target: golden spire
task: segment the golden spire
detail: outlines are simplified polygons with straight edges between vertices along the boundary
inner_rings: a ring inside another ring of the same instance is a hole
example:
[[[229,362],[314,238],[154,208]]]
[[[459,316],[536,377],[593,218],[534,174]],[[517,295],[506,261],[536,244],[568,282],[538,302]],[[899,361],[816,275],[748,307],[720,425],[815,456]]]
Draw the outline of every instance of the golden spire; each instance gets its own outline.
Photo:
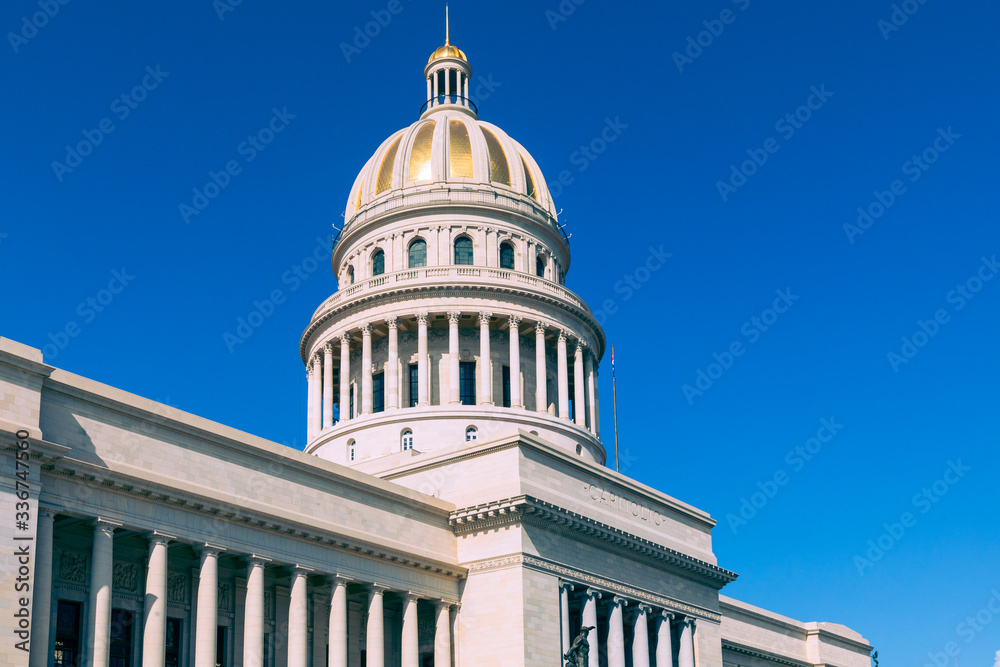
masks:
[[[446,46],[450,45],[450,25],[449,8],[446,3]]]

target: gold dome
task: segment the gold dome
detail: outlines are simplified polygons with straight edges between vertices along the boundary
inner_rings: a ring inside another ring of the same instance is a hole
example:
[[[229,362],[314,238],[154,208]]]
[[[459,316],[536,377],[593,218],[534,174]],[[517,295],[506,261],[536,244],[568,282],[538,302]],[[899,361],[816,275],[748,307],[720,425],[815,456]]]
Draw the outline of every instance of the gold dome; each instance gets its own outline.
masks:
[[[458,48],[450,44],[446,44],[435,51],[431,56],[428,62],[429,63],[441,58],[457,58],[463,61],[468,62],[468,61],[464,52]]]

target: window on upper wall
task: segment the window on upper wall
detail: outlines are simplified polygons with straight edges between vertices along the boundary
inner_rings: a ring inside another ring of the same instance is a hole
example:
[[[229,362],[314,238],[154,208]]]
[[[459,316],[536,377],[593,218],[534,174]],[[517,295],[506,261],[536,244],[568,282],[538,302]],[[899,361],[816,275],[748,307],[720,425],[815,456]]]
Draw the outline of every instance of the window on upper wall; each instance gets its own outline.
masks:
[[[499,256],[500,266],[503,269],[513,270],[515,267],[515,252],[513,246],[506,242],[501,244]]]
[[[454,263],[457,265],[473,265],[473,245],[472,240],[467,237],[461,237],[455,240],[454,249]]]
[[[356,443],[353,439],[348,442],[348,461],[356,461]]]
[[[478,429],[475,427],[468,427],[466,430],[466,441],[476,441],[478,438]]]
[[[476,405],[476,366],[475,362],[460,362],[460,396],[462,405]]]
[[[407,429],[402,432],[401,437],[401,447],[402,451],[407,451],[413,449],[413,433],[411,429]]]
[[[427,242],[421,239],[417,239],[410,244],[408,252],[408,268],[418,268],[427,266]]]
[[[538,256],[536,260],[536,276],[544,278],[546,269],[546,259],[542,256]]]
[[[384,373],[379,373],[372,376],[373,398],[373,413],[378,413],[385,410],[385,394]]]
[[[419,381],[418,364],[409,364],[409,392],[408,403],[411,408],[416,406],[419,396]]]
[[[384,274],[385,270],[385,256],[383,250],[377,250],[372,257],[372,275],[376,276]]]
[[[511,407],[511,380],[510,367],[506,365],[502,367],[502,407]]]

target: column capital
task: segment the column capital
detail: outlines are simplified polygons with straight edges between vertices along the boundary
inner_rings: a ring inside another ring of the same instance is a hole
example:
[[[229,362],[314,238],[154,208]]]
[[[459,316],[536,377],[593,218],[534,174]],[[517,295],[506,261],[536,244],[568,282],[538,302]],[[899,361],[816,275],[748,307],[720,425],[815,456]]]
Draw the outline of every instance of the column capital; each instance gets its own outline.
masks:
[[[416,601],[422,598],[423,596],[413,591],[407,591],[400,594],[401,599],[405,602],[412,601]]]
[[[294,564],[291,568],[292,576],[293,578],[299,576],[308,576],[316,571],[315,569],[304,565],[298,564]]]
[[[386,585],[372,582],[366,585],[367,590],[372,594],[381,596],[386,591],[390,590],[390,587]]]
[[[559,586],[560,590],[566,590],[567,592],[571,592],[575,589],[575,585],[573,583],[565,581],[560,581]]]
[[[674,620],[676,616],[673,612],[666,610],[661,610],[656,614],[660,617],[664,619],[669,623]]]
[[[558,342],[562,343],[566,343],[568,339],[569,335],[569,331],[565,329],[559,329]]]
[[[108,534],[113,537],[114,531],[116,528],[120,528],[124,525],[122,523],[101,517],[96,517],[90,522],[95,532],[103,532]]]
[[[332,341],[325,343],[323,347],[324,352],[328,354],[333,354],[334,350],[334,344]]]
[[[481,326],[485,325],[489,325],[492,318],[492,312],[478,312],[478,321]]]
[[[648,616],[652,613],[653,609],[651,605],[643,602],[638,602],[635,606],[637,612]]]
[[[592,588],[588,588],[581,592],[581,596],[585,598],[590,598],[594,600],[594,601],[599,600],[605,595],[600,591]]]
[[[226,551],[226,547],[205,542],[193,545],[194,550],[200,554],[202,562],[207,557],[217,557],[221,552]]]
[[[272,558],[256,554],[251,554],[244,559],[248,567],[265,567],[272,562]]]
[[[612,606],[619,606],[623,608],[629,605],[629,600],[621,596],[616,595],[612,595],[609,601]]]
[[[340,333],[339,338],[342,346],[349,346],[352,341],[352,335],[347,331]]]
[[[462,313],[459,311],[448,311],[447,315],[450,324],[456,324],[459,322]]]
[[[585,351],[589,348],[589,344],[583,340],[578,338],[576,344],[576,349],[581,352]]]
[[[440,598],[433,600],[434,607],[438,611],[445,609],[451,610],[450,609],[457,606],[457,602]]]
[[[361,326],[361,332],[363,337],[370,337],[372,332],[371,324],[366,323]]]
[[[418,323],[420,325],[425,326],[428,324],[429,314],[427,311],[421,311],[416,314]]]
[[[39,506],[37,510],[38,517],[52,518],[58,513],[56,509],[50,507],[44,506]]]
[[[519,325],[523,319],[520,315],[508,315],[508,321],[509,327],[511,331],[515,331],[518,329]]]
[[[689,616],[685,616],[678,621],[678,624],[682,627],[689,627],[694,631],[696,624],[696,618]]]
[[[536,321],[535,328],[536,334],[544,335],[548,327],[546,323],[542,321]]]
[[[398,330],[398,318],[394,316],[392,317],[385,318],[385,322],[390,330]]]
[[[177,536],[165,533],[158,530],[153,530],[145,534],[146,537],[151,547],[155,545],[166,545],[171,541],[177,539]]]
[[[346,587],[347,584],[353,580],[352,578],[347,576],[337,573],[335,574],[329,575],[330,583],[335,587]]]

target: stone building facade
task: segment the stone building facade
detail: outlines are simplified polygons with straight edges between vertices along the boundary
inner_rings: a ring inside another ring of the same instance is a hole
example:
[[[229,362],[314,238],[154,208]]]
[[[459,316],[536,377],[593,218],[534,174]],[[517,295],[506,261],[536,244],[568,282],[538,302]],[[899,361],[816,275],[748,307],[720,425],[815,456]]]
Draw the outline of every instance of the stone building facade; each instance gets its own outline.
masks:
[[[718,565],[712,549],[713,518],[700,510],[606,468],[597,386],[606,337],[586,304],[565,286],[571,253],[541,172],[527,151],[498,127],[481,121],[467,93],[472,70],[464,53],[448,43],[434,53],[424,71],[428,99],[417,122],[386,139],[362,170],[349,194],[346,219],[331,260],[340,288],[315,311],[299,343],[308,375],[307,446],[299,452],[46,365],[39,350],[0,338],[0,435],[3,439],[1,662],[10,665],[112,667],[443,667],[557,665],[582,627],[589,627],[590,667],[820,667],[867,667],[871,647],[857,632],[833,623],[801,623],[723,596],[720,591],[738,575]],[[30,642],[15,615],[29,596]],[[18,570],[18,544],[31,544],[24,572]],[[18,501],[28,507],[25,524],[18,524]],[[30,591],[17,593],[18,576],[29,579]]]

